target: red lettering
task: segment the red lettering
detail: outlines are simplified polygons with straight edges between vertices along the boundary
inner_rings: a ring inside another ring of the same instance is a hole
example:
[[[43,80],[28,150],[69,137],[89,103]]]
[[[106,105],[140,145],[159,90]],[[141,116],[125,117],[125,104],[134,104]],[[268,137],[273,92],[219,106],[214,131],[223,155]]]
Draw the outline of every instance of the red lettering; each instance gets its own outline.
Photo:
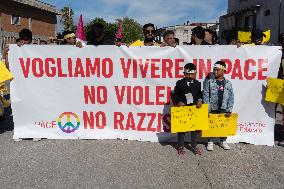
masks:
[[[81,77],[85,77],[84,70],[83,65],[82,67],[82,62],[80,58],[77,58],[76,63],[74,75],[74,77],[79,77],[77,76],[81,75]]]
[[[143,102],[143,88],[140,86],[135,86],[133,89],[133,103],[136,105],[141,105]],[[137,93],[138,90],[138,95]]]
[[[95,116],[96,118],[96,127],[99,129],[104,129],[106,126],[106,116],[104,112],[100,111],[98,112],[97,112]]]
[[[137,113],[137,117],[138,115],[140,117],[139,122],[137,126],[137,131],[146,131],[146,128],[142,128],[143,123],[146,116],[146,114],[144,113]]]
[[[151,117],[147,128],[147,131],[150,131],[155,132],[157,130],[154,128],[152,128],[153,123],[155,119],[156,115],[155,113],[146,113],[148,114],[146,115]]]
[[[97,77],[100,77],[100,60],[99,58],[95,58],[95,60],[93,64],[92,63],[90,58],[86,58],[86,77],[90,77],[91,74],[94,75],[96,74]]]
[[[156,65],[156,63],[160,63],[160,60],[158,59],[151,59],[151,78],[157,78],[161,77],[157,74],[156,73],[157,70],[159,70],[159,66]]]
[[[183,78],[184,77],[183,72],[183,68],[182,64],[184,63],[184,59],[175,59],[175,78]]]
[[[32,70],[35,77],[43,77],[44,73],[43,64],[43,60],[39,58],[34,58],[32,61]],[[37,71],[37,66],[38,64],[39,72],[37,72]]]
[[[240,62],[240,60],[238,59],[236,59],[235,62],[232,73],[231,78],[234,79],[237,77],[241,80],[243,80],[241,67]]]
[[[249,59],[245,61],[244,73],[244,77],[248,80],[253,80],[256,76],[256,72],[253,72],[252,70],[251,75],[249,75],[249,71],[254,69],[250,69],[250,63],[252,66],[256,66],[256,62],[252,59]]]
[[[168,78],[173,78],[172,72],[173,66],[173,61],[170,59],[163,59],[162,62],[162,68],[163,66],[162,73],[162,78],[167,78],[168,75]]]
[[[131,127],[132,130],[136,130],[135,125],[134,116],[133,118],[133,113],[131,112],[129,112],[127,119],[126,126],[125,130],[129,130]]]
[[[113,63],[111,59],[109,58],[105,58],[104,60],[103,58],[102,65],[102,69],[103,67],[102,71],[102,75],[106,78],[110,78],[113,74]],[[109,72],[106,71],[108,70]],[[107,67],[108,65],[108,69]]]
[[[119,126],[120,130],[124,130],[123,124],[124,116],[121,112],[114,112],[114,129],[118,129],[118,125]]]
[[[131,65],[131,59],[128,59],[127,63],[126,63],[124,58],[120,58],[120,62],[122,67],[123,75],[124,73],[124,78],[128,78],[129,77],[129,73]]]
[[[119,104],[122,104],[125,91],[126,86],[122,86],[122,88],[120,91],[118,86],[115,86],[116,97]]]
[[[83,111],[83,117],[84,125],[84,129],[88,129],[88,124],[90,128],[90,129],[94,129],[94,116],[93,112],[90,112],[90,118],[87,112],[85,111]]]
[[[29,74],[30,60],[30,58],[27,58],[26,63],[23,58],[19,58],[19,59],[21,66],[23,74],[25,78],[28,78]]]
[[[267,75],[264,76],[263,73],[264,72],[268,71],[267,70],[267,68],[268,60],[266,59],[258,59],[258,80],[265,80],[267,79]],[[264,65],[265,64],[267,65]]]

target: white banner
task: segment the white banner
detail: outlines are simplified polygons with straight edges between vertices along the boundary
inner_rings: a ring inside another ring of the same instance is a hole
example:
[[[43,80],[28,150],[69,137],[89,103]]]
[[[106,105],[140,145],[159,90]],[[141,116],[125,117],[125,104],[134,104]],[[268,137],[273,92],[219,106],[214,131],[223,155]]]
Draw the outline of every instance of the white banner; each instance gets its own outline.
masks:
[[[277,77],[281,55],[280,47],[256,46],[238,48],[234,46],[180,46],[175,48],[143,47],[89,46],[79,48],[68,46],[27,46],[19,47],[12,45],[9,52],[9,58],[10,68],[15,78],[11,84],[11,94],[14,124],[14,139],[23,138],[78,139],[123,139],[159,142],[176,140],[176,135],[165,132],[169,130],[170,122],[169,110],[173,103],[168,103],[170,99],[170,94],[174,87],[177,80],[183,78],[183,66],[187,63],[192,62],[197,65],[197,80],[202,82],[212,69],[215,62],[222,59],[227,63],[227,73],[225,77],[232,81],[235,97],[235,103],[233,111],[239,114],[238,136],[228,138],[228,142],[245,142],[260,145],[274,145],[275,105],[264,101],[266,80],[268,76]]]

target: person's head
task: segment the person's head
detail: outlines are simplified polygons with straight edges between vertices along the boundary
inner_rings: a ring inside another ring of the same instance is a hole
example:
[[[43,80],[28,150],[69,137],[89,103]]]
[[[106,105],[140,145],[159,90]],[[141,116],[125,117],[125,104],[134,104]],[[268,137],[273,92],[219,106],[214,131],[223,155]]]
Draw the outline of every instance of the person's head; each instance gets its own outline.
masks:
[[[28,29],[22,29],[19,33],[19,37],[21,45],[22,44],[31,44],[32,42],[32,32]]]
[[[278,41],[279,45],[284,46],[284,33],[283,33],[279,35]]]
[[[192,29],[192,39],[195,44],[198,42],[196,41],[203,41],[205,37],[205,32],[204,28],[200,27],[202,26],[198,26]]]
[[[168,30],[164,33],[163,38],[165,43],[169,46],[174,46],[172,47],[176,46],[175,35],[173,31],[169,30]]]
[[[210,29],[205,29],[204,32],[205,30],[205,34],[204,41],[205,41],[210,44],[213,44],[213,39],[214,41],[213,36],[213,31]]]
[[[231,35],[226,36],[226,41],[227,45],[236,45],[238,41],[237,36],[233,34],[229,34]]]
[[[196,66],[192,63],[187,63],[184,67],[184,73],[183,71],[185,79],[190,80],[195,79],[196,75]]]
[[[155,28],[154,24],[150,23],[147,24],[146,23],[143,27],[143,31],[144,37],[146,39],[143,39],[147,42],[153,42],[153,41],[155,37]]]
[[[40,45],[47,45],[48,44],[47,41],[43,40],[40,40]]]
[[[256,44],[254,45],[261,45],[263,41],[263,37],[265,37],[265,35],[262,30],[258,29],[257,29],[253,31],[252,32],[251,34],[252,42]]]
[[[179,38],[175,38],[175,41],[176,45],[179,45]]]
[[[103,40],[105,32],[105,28],[103,24],[99,23],[94,23],[93,28],[91,31],[92,31],[92,34],[95,40],[99,41]]]
[[[215,79],[221,78],[225,76],[224,75],[226,70],[226,65],[224,61],[217,61],[214,65],[213,71],[214,73]]]
[[[71,45],[75,45],[76,43],[76,37],[74,32],[69,30],[65,31],[64,31],[62,35],[64,40],[64,44]]]

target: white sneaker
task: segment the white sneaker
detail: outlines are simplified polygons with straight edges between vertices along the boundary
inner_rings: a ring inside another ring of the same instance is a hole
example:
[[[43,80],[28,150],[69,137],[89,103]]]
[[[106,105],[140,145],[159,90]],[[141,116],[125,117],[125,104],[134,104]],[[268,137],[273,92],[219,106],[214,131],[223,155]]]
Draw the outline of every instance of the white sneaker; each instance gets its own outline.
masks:
[[[213,151],[213,144],[214,146],[213,142],[208,142],[207,145],[207,150],[209,151]]]
[[[41,141],[41,138],[33,138],[33,140],[34,142]]]
[[[220,143],[220,147],[221,147],[226,150],[230,150],[230,148],[227,142],[225,141]]]

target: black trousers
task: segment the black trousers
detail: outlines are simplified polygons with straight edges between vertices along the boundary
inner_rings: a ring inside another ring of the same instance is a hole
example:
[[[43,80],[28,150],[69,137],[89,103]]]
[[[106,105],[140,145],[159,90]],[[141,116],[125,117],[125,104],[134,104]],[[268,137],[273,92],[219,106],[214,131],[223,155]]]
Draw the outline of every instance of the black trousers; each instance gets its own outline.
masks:
[[[199,131],[192,131],[188,133],[192,134],[191,135],[191,145],[194,149],[197,145],[196,139],[198,135],[201,132]],[[185,138],[185,134],[187,133],[183,132],[179,132],[181,133],[178,133],[178,148],[183,148],[184,146]]]

